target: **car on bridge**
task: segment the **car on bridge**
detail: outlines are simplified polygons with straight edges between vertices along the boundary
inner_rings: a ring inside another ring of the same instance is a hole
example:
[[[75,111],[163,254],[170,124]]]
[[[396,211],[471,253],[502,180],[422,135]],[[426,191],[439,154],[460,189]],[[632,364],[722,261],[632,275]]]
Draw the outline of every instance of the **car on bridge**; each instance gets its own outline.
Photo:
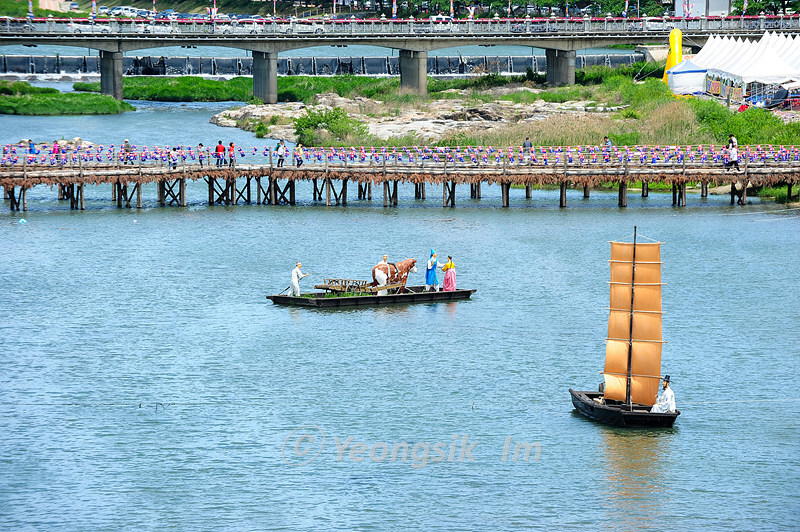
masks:
[[[70,22],[67,26],[67,31],[74,34],[109,33],[110,31],[108,25],[94,24],[88,24],[82,23]]]
[[[558,28],[556,24],[545,20],[537,21],[536,19],[529,22],[516,24],[511,27],[511,33],[524,33],[528,32],[533,33],[545,33],[549,32],[551,33],[558,32]]]
[[[287,24],[279,24],[278,31],[285,34],[323,34],[325,31],[324,25],[315,21],[303,20],[297,20],[293,19]]]
[[[158,24],[151,21],[151,22],[145,24],[141,24],[137,25],[136,30],[137,33],[150,34],[170,34],[178,32],[178,30],[172,26],[168,24]]]

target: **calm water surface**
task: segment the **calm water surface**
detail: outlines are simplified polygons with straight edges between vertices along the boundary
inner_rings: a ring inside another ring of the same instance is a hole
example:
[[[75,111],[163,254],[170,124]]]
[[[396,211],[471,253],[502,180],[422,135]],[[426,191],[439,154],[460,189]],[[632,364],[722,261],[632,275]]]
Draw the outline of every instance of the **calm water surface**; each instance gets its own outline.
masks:
[[[466,187],[459,187],[456,209],[441,209],[434,186],[426,203],[413,201],[413,187],[401,186],[400,209],[383,209],[380,202],[353,202],[346,208],[310,206],[310,185],[298,186],[298,207],[205,207],[203,184],[190,183],[188,208],[156,208],[154,187],[145,187],[145,209],[113,209],[108,187],[88,187],[86,212],[70,212],[48,187],[32,190],[27,214],[0,212],[0,328],[3,364],[0,382],[0,526],[5,529],[373,529],[406,528],[472,530],[523,528],[560,529],[797,529],[800,437],[797,375],[800,365],[797,265],[800,257],[800,216],[773,204],[756,202],[744,208],[728,207],[726,197],[689,195],[687,208],[671,209],[669,194],[652,194],[646,201],[631,193],[627,210],[616,208],[616,194],[594,192],[587,202],[570,190],[567,210],[557,209],[558,191],[535,191],[532,201],[513,189],[511,209],[500,209],[499,192],[490,186],[481,202],[469,201]],[[646,237],[664,241],[664,372],[671,374],[681,415],[672,431],[618,430],[588,422],[573,412],[567,388],[596,389],[602,368],[608,304],[608,240],[628,237],[635,224]],[[327,277],[366,278],[380,256],[426,258],[430,247],[454,257],[460,286],[479,289],[471,301],[338,311],[278,308],[263,297],[286,288],[295,260],[311,273],[305,289]],[[196,111],[172,109],[137,126],[147,139],[172,126],[174,135],[192,138]],[[5,117],[5,136],[44,138],[81,119],[10,121]],[[84,120],[101,137],[129,135],[128,114],[101,130],[98,118]],[[531,443],[531,459],[512,460],[514,443]],[[390,452],[405,442],[416,454],[405,461]],[[448,452],[445,461],[432,462],[437,441]],[[513,451],[502,460],[508,437]]]

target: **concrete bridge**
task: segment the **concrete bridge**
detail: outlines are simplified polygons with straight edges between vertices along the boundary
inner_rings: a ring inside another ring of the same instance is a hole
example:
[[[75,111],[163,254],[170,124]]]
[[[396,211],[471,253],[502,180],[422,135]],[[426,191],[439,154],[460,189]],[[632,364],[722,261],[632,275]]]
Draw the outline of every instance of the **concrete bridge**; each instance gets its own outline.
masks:
[[[758,38],[767,30],[800,34],[800,16],[673,19],[592,19],[587,16],[581,19],[493,19],[440,22],[409,20],[279,20],[245,23],[214,23],[199,21],[149,21],[144,19],[84,21],[47,19],[28,20],[23,19],[0,22],[0,45],[49,45],[72,46],[99,50],[101,60],[101,92],[122,100],[122,57],[125,52],[168,46],[196,47],[217,46],[241,49],[251,52],[253,60],[254,95],[267,103],[277,103],[277,53],[316,46],[369,45],[399,50],[401,87],[423,95],[427,90],[427,57],[430,50],[471,45],[514,45],[546,49],[547,81],[554,85],[572,84],[575,80],[576,50],[619,44],[667,43],[670,30],[677,27],[683,31],[685,44],[699,49],[711,34]]]

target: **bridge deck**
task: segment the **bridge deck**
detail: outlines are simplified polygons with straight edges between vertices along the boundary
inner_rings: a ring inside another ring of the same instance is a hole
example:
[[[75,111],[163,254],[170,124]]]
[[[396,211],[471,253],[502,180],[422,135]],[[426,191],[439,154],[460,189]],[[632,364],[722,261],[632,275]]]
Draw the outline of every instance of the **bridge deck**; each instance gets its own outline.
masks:
[[[135,183],[148,183],[185,178],[195,180],[211,177],[217,179],[232,179],[240,177],[272,177],[277,179],[300,180],[328,179],[368,183],[391,181],[440,184],[444,182],[464,183],[558,184],[564,181],[593,184],[605,182],[638,181],[675,183],[704,180],[721,182],[731,180],[722,162],[685,161],[655,162],[636,160],[585,162],[563,160],[510,162],[505,158],[498,161],[420,161],[410,162],[370,160],[350,162],[306,161],[301,167],[289,166],[278,167],[274,164],[241,164],[218,166],[179,162],[174,165],[134,160],[131,164],[72,162],[63,165],[29,164],[0,165],[0,186],[8,187],[63,184]],[[780,182],[796,182],[800,174],[800,161],[741,160],[740,169],[755,184],[772,184]]]
[[[588,197],[590,187],[610,183],[618,185],[620,207],[627,206],[627,184],[642,181],[642,193],[645,197],[650,183],[668,183],[672,185],[673,205],[686,206],[686,184],[701,181],[703,198],[707,193],[709,183],[731,182],[731,204],[737,196],[742,204],[746,204],[747,186],[788,185],[790,198],[792,187],[800,178],[800,152],[786,151],[780,158],[746,150],[738,172],[728,173],[721,161],[692,160],[681,151],[681,158],[670,156],[667,161],[618,153],[610,160],[582,159],[572,152],[572,158],[561,153],[548,160],[505,157],[460,161],[447,159],[403,161],[373,156],[348,161],[346,154],[341,160],[332,157],[310,158],[303,165],[278,167],[274,164],[233,164],[229,166],[203,165],[184,161],[142,160],[140,155],[124,164],[110,157],[110,162],[84,162],[81,157],[67,157],[60,164],[56,158],[52,165],[27,160],[33,156],[6,154],[0,167],[0,186],[4,187],[11,210],[27,210],[27,190],[37,185],[58,185],[59,199],[68,199],[72,209],[85,209],[84,187],[89,184],[112,184],[112,201],[130,208],[135,198],[136,207],[142,207],[142,185],[149,183],[157,183],[159,205],[186,205],[186,182],[203,179],[208,185],[208,204],[225,204],[250,203],[252,199],[251,185],[255,185],[257,204],[295,204],[295,183],[301,180],[313,181],[313,201],[325,201],[327,205],[346,205],[348,181],[358,183],[358,199],[372,199],[372,185],[383,184],[384,207],[397,206],[397,183],[415,183],[415,199],[425,199],[425,184],[442,184],[444,207],[455,205],[455,188],[457,184],[470,184],[470,197],[480,199],[482,183],[501,185],[502,205],[508,208],[510,187],[514,184],[526,185],[526,197],[531,198],[531,185],[559,185],[561,190],[559,206],[566,207],[566,190],[569,183],[584,186],[584,197]]]

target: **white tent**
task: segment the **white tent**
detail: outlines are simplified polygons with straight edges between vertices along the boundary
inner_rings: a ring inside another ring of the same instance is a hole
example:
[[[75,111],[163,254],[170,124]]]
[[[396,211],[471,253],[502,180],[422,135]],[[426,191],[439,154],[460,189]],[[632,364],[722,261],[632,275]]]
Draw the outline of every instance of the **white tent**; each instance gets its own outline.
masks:
[[[711,76],[716,80],[720,80],[724,87],[741,87],[744,92],[749,92],[754,88],[767,94],[778,85],[797,87],[796,82],[800,82],[800,37],[767,32],[757,41],[712,35],[698,54],[691,59],[673,67],[668,73],[668,83],[673,92],[684,94],[704,91],[706,87],[705,79],[701,82],[700,78]]]
[[[705,81],[707,69],[699,66],[689,59],[683,61],[668,71],[668,85],[671,91],[676,94],[693,94],[705,92]]]
[[[739,45],[718,45],[725,52],[716,52],[700,60],[699,65],[707,68],[709,73],[737,82],[745,83],[778,84],[800,79],[800,64],[792,60],[796,56],[799,43],[794,39],[790,39],[782,35],[766,33],[758,42],[741,41]]]

